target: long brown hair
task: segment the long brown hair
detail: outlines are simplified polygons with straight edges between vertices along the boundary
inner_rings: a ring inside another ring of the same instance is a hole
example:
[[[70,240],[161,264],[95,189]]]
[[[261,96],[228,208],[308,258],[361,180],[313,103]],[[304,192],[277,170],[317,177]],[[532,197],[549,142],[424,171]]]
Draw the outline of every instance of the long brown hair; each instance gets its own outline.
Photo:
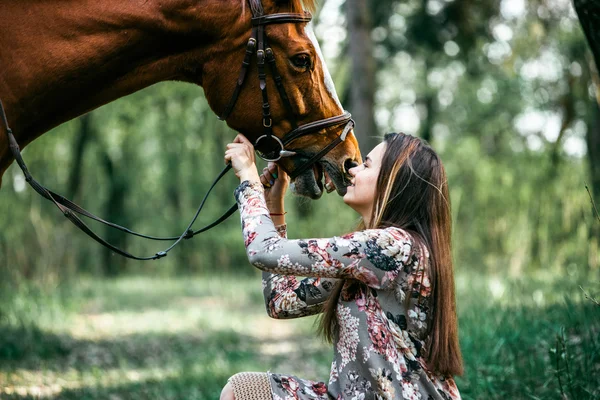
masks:
[[[463,371],[462,358],[459,345],[451,246],[451,212],[449,194],[445,170],[439,157],[426,142],[418,138],[401,133],[389,133],[383,138],[386,145],[376,186],[374,205],[370,219],[367,224],[363,221],[359,228],[377,228],[398,227],[410,233],[415,241],[415,246],[423,244],[430,252],[430,268],[428,272],[432,283],[431,323],[429,329],[426,350],[426,361],[431,371],[446,376],[462,375]],[[341,281],[335,287],[329,299],[324,305],[324,311],[319,324],[319,330],[329,342],[333,342],[339,331],[336,310],[338,299],[345,281]]]

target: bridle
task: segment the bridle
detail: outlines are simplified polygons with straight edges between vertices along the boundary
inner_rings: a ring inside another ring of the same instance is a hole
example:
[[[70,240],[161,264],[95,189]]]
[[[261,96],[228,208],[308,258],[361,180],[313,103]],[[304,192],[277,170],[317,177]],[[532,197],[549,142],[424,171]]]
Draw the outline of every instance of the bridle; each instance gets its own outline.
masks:
[[[354,122],[349,112],[345,112],[340,115],[312,122],[298,127],[296,116],[277,69],[273,51],[268,43],[265,32],[265,26],[272,24],[297,23],[308,23],[313,19],[309,12],[299,13],[280,13],[264,15],[258,15],[253,11],[251,36],[246,44],[246,51],[233,94],[224,111],[218,118],[225,121],[230,115],[234,108],[244,84],[253,54],[256,53],[259,84],[262,96],[262,122],[264,133],[255,141],[254,146],[259,157],[266,161],[278,161],[282,158],[296,156],[297,152],[288,150],[287,146],[294,141],[304,136],[332,127],[345,125],[341,134],[334,139],[324,148],[312,156],[299,167],[287,172],[291,179],[295,179],[311,167],[334,148],[345,140],[347,135],[354,126]],[[292,125],[293,130],[289,132],[281,139],[273,134],[272,128],[273,124],[271,113],[266,81],[266,63],[268,65],[280,97]],[[275,145],[275,150],[264,152],[259,149],[269,142]]]
[[[256,140],[255,147],[264,145],[268,140],[276,144],[276,150],[268,152],[257,151],[258,156],[267,161],[277,161],[284,157],[296,156],[296,152],[285,148],[291,143],[301,137],[332,127],[345,125],[343,132],[325,147],[306,161],[299,167],[291,171],[287,171],[292,179],[305,172],[336,146],[345,140],[347,135],[354,126],[354,122],[348,112],[339,115],[298,126],[293,109],[284,89],[281,77],[277,72],[274,55],[266,40],[264,26],[270,24],[293,23],[305,23],[311,20],[310,13],[281,13],[256,16],[253,11],[251,37],[248,42],[245,55],[234,92],[224,112],[219,118],[225,120],[229,117],[236,103],[245,80],[252,56],[256,50],[260,86],[263,101],[262,110],[262,118],[264,134]],[[3,105],[0,99],[0,118],[9,140],[9,145],[12,155],[22,171],[28,184],[43,197],[54,203],[71,222],[90,237],[105,247],[118,254],[131,259],[146,261],[162,258],[180,242],[210,229],[224,221],[236,211],[238,207],[236,203],[220,217],[212,223],[196,231],[192,230],[192,226],[198,217],[210,193],[217,183],[231,168],[230,164],[225,167],[213,182],[203,199],[193,218],[182,235],[170,237],[158,237],[141,234],[98,217],[59,194],[48,189],[34,179],[23,160],[19,146],[9,126]],[[168,248],[152,256],[144,257],[135,256],[109,243],[90,229],[76,214],[82,215],[110,227],[135,236],[151,240],[164,241],[175,241]],[[272,121],[267,91],[265,62],[267,62],[272,72],[275,83],[285,108],[291,118],[293,130],[280,139],[272,133]]]

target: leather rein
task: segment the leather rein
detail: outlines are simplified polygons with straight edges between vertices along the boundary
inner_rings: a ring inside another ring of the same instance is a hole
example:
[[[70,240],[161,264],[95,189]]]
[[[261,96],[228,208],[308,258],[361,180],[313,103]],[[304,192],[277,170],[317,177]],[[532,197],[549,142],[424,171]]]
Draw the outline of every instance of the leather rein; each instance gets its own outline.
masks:
[[[297,156],[296,152],[285,148],[292,142],[301,137],[329,128],[344,125],[342,133],[320,151],[289,173],[290,177],[294,179],[305,172],[335,147],[346,139],[347,135],[354,126],[350,113],[345,112],[341,115],[320,120],[298,126],[293,109],[284,88],[281,77],[277,71],[273,51],[268,45],[264,29],[265,25],[287,23],[308,23],[312,18],[310,13],[280,13],[264,15],[252,15],[252,32],[246,48],[246,52],[234,92],[224,112],[219,118],[224,121],[229,117],[236,103],[245,80],[252,56],[256,51],[259,79],[263,102],[262,109],[262,118],[264,134],[256,140],[255,147],[262,146],[270,140],[276,149],[269,152],[262,152],[257,149],[257,155],[266,161],[277,161],[284,157]],[[196,231],[192,228],[212,190],[219,181],[231,168],[230,164],[225,167],[214,180],[185,231],[180,236],[158,237],[142,234],[98,217],[59,194],[48,189],[34,179],[24,161],[18,144],[9,126],[3,105],[0,99],[0,116],[9,141],[9,145],[12,155],[22,171],[28,184],[39,194],[56,205],[67,219],[94,240],[112,251],[127,258],[144,261],[161,259],[184,239],[189,239],[218,225],[234,213],[238,209],[237,202],[215,221]],[[99,236],[88,227],[77,214],[81,215],[128,234],[146,239],[160,241],[175,241],[169,247],[151,256],[143,257],[133,255],[111,244]],[[293,130],[280,139],[272,133],[272,121],[267,91],[265,63],[268,63],[280,97],[291,119]]]

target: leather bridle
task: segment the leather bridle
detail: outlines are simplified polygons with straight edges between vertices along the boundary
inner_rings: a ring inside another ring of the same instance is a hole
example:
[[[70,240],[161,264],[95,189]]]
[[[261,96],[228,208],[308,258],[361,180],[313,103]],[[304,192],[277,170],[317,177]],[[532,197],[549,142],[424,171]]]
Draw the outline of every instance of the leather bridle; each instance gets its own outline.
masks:
[[[345,125],[341,134],[319,152],[312,156],[299,167],[291,171],[287,171],[292,179],[305,172],[336,146],[345,140],[347,135],[354,126],[354,122],[348,112],[332,117],[298,126],[295,118],[295,114],[284,89],[281,77],[277,72],[272,49],[268,47],[264,30],[264,26],[268,24],[293,23],[304,23],[312,20],[309,13],[280,13],[265,15],[252,15],[252,35],[248,43],[236,87],[232,97],[220,119],[226,120],[233,110],[243,85],[252,56],[258,46],[257,56],[258,72],[263,101],[262,116],[264,134],[256,140],[255,147],[262,146],[268,141],[274,142],[279,149],[266,153],[257,150],[257,155],[267,161],[277,161],[284,157],[294,156],[298,153],[285,148],[291,143],[301,137],[332,127]],[[192,220],[181,235],[170,237],[158,237],[141,234],[98,217],[64,197],[48,189],[34,179],[23,160],[19,146],[9,126],[3,105],[0,99],[0,118],[9,141],[9,145],[12,155],[22,171],[28,184],[39,194],[56,205],[68,220],[93,239],[117,254],[136,260],[154,260],[162,258],[180,242],[210,229],[224,221],[237,210],[238,206],[234,204],[220,217],[212,223],[194,232],[192,227],[212,190],[218,182],[231,168],[230,164],[225,167],[213,182],[202,201]],[[160,241],[175,241],[168,248],[152,256],[144,257],[135,256],[109,243],[90,229],[76,214],[82,215],[110,227],[141,238]],[[280,139],[272,133],[272,122],[266,82],[265,60],[273,73],[273,78],[285,108],[291,118],[293,130]]]
[[[311,167],[334,148],[345,140],[347,135],[354,126],[354,122],[349,112],[345,112],[340,115],[312,122],[298,127],[295,113],[286,92],[280,75],[277,70],[275,57],[272,49],[269,45],[265,32],[265,26],[271,24],[296,23],[307,23],[311,21],[312,17],[310,13],[280,13],[264,15],[256,15],[253,10],[251,38],[247,42],[245,54],[233,94],[224,111],[218,118],[225,121],[233,111],[245,81],[252,57],[256,53],[259,84],[262,95],[262,122],[264,133],[255,141],[254,146],[259,157],[266,161],[278,161],[282,158],[296,156],[297,152],[286,149],[289,144],[302,137],[332,127],[345,125],[343,132],[324,148],[312,156],[299,167],[286,171],[291,179],[295,179]],[[273,134],[272,128],[273,124],[271,113],[266,81],[266,63],[268,65],[280,97],[292,125],[293,130],[285,135],[281,139]],[[274,145],[275,150],[264,152],[259,149],[269,142]]]

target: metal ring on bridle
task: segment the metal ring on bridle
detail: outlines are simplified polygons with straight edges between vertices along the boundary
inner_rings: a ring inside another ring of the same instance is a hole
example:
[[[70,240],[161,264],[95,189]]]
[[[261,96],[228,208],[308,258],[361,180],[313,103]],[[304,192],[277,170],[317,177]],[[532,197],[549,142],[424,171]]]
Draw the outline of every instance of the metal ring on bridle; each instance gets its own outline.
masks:
[[[272,135],[261,135],[256,141],[254,145],[255,149],[263,138],[270,138],[274,140],[278,143],[281,148],[277,153],[279,157],[275,158],[269,158],[263,153],[257,150],[256,151],[257,155],[262,159],[268,162],[275,162],[281,159],[283,157],[282,156],[281,152],[285,150],[283,142],[276,136]]]

